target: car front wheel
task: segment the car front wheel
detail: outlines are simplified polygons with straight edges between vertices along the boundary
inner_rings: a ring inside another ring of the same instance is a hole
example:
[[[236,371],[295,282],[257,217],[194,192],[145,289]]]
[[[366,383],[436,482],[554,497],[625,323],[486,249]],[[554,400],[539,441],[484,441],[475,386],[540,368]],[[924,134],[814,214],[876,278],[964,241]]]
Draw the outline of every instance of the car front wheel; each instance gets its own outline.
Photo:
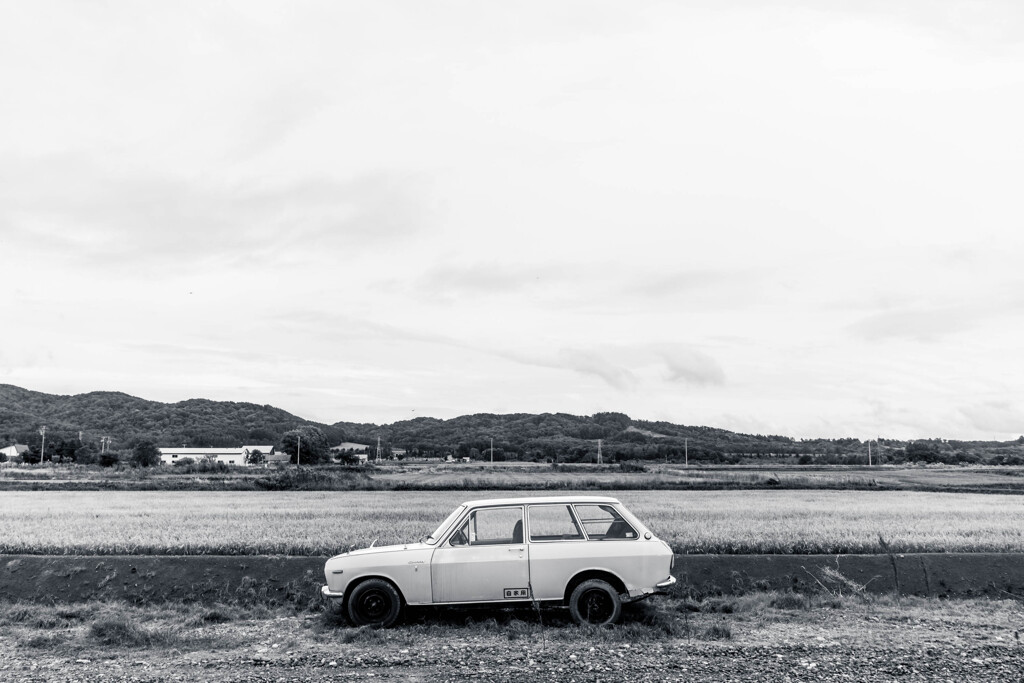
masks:
[[[368,579],[355,587],[349,596],[347,610],[350,621],[357,626],[370,626],[376,628],[386,628],[395,624],[399,618],[402,604],[400,595],[395,587],[388,581],[381,579]]]
[[[576,623],[583,625],[603,626],[613,624],[619,619],[621,612],[621,602],[617,592],[608,582],[598,579],[592,579],[581,582],[572,592],[569,602],[570,613]]]

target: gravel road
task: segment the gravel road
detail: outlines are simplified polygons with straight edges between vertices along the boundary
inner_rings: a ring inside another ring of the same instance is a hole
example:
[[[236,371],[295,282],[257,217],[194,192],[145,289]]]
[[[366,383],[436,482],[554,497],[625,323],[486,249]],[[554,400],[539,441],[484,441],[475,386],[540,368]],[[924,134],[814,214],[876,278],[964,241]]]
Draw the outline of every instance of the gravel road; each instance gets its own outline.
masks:
[[[597,650],[584,643],[570,647],[518,646],[493,638],[468,638],[462,645],[425,653],[422,648],[374,647],[347,647],[328,652],[261,655],[193,653],[187,655],[140,653],[106,659],[31,658],[11,653],[0,666],[0,676],[7,681],[323,681],[364,679],[414,681],[488,680],[492,681],[646,681],[692,680],[713,681],[1024,681],[1024,651],[993,645],[960,650],[901,648],[873,651],[847,646],[784,646],[774,647],[689,643],[661,643]]]
[[[931,604],[860,606],[792,612],[753,606],[734,614],[688,614],[686,636],[668,635],[646,625],[628,622],[610,631],[582,630],[564,622],[544,626],[522,621],[423,622],[386,631],[365,631],[339,626],[319,614],[249,617],[226,623],[181,627],[184,634],[174,645],[102,646],[91,640],[85,625],[56,632],[5,627],[0,643],[0,681],[269,681],[347,681],[352,680],[529,682],[534,681],[818,681],[1024,681],[1024,646],[1019,639],[1024,626],[1024,610],[1019,603],[975,601]]]

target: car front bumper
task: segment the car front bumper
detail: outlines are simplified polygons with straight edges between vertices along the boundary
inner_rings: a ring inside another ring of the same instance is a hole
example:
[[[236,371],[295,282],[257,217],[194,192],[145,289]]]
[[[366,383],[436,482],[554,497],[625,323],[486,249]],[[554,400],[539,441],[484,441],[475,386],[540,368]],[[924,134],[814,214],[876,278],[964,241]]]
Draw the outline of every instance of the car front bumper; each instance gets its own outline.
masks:
[[[659,592],[663,592],[676,583],[677,579],[671,574],[667,579],[663,581],[656,584],[656,588],[657,588]]]
[[[328,586],[324,585],[321,589],[321,596],[325,599],[339,599],[344,598],[344,593],[336,592],[332,592]]]

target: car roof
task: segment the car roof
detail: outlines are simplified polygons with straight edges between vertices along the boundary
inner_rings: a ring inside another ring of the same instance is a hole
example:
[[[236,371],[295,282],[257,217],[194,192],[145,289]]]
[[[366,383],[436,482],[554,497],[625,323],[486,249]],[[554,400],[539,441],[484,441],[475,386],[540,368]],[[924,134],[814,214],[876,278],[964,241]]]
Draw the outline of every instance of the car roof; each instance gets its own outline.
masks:
[[[467,501],[462,504],[468,507],[533,504],[543,504],[560,503],[564,504],[577,503],[589,503],[620,504],[619,499],[603,496],[579,495],[571,496],[544,496],[482,499]]]

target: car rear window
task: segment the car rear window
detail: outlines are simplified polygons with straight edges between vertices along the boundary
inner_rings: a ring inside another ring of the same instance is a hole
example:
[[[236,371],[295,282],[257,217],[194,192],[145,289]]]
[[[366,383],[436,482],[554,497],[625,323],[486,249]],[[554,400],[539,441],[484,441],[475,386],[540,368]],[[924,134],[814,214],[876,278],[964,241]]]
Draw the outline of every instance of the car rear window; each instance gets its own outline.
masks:
[[[577,515],[585,530],[589,540],[611,540],[634,539],[638,537],[637,533],[629,523],[625,521],[612,505],[592,504],[576,504],[575,508]]]

